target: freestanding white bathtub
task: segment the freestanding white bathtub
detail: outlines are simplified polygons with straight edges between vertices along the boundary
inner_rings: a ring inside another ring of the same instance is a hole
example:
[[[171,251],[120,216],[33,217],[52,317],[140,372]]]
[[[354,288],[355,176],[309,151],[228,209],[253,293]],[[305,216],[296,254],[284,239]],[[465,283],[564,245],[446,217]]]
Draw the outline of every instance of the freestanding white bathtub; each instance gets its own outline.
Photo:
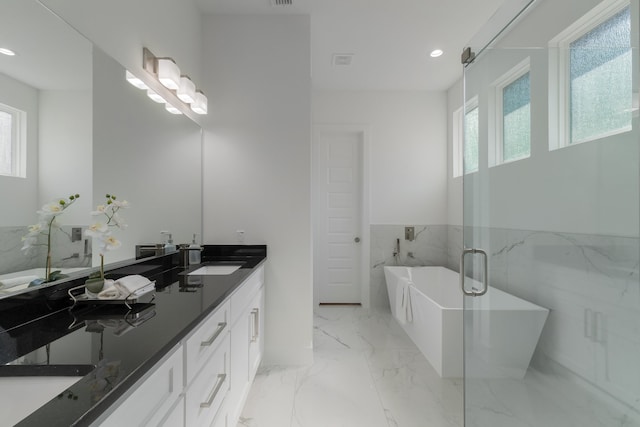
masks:
[[[43,278],[46,274],[46,268],[34,268],[28,270],[0,275],[0,284],[3,280],[24,278],[24,283],[15,284],[15,283],[8,287],[0,286],[0,296],[9,293],[14,293],[28,288],[29,282],[35,278]],[[53,267],[52,271],[60,270],[62,274],[67,274],[87,269],[89,267],[73,267],[69,268]]]
[[[548,314],[548,310],[492,287],[483,297],[467,297],[466,319],[463,319],[463,296],[459,283],[459,274],[444,267],[405,267],[385,266],[384,271],[392,313],[398,321],[400,313],[396,313],[398,290],[408,278],[413,320],[399,323],[432,365],[441,377],[462,377],[464,360],[463,333],[463,322],[467,322],[466,336],[467,350],[467,362],[465,375],[469,377],[514,378],[521,379],[525,375]],[[479,288],[479,284],[473,284],[473,279],[468,279],[468,287]]]

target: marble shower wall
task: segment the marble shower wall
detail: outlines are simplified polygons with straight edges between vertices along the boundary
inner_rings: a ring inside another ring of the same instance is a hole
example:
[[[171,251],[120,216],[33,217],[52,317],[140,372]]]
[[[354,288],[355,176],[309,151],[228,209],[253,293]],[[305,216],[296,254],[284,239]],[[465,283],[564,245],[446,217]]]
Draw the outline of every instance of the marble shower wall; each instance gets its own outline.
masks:
[[[370,232],[371,247],[370,254],[370,303],[372,309],[389,308],[389,302],[384,275],[383,266],[390,265],[422,266],[429,265],[447,265],[448,225],[416,225],[406,224],[415,228],[415,238],[412,242],[404,239],[405,225],[370,225]],[[396,239],[400,239],[400,256],[394,258],[393,254],[396,243]]]
[[[490,285],[549,309],[550,313],[537,348],[533,363],[540,370],[567,370],[636,409],[640,400],[640,366],[637,362],[637,356],[640,352],[640,238],[492,228],[467,228],[467,234],[477,236],[481,243],[472,245],[488,250]],[[462,250],[462,226],[448,226],[448,267],[457,271],[459,257]]]
[[[46,262],[46,250],[43,245],[26,252],[21,250],[23,244],[22,237],[28,233],[27,226],[14,226],[12,227],[0,227],[0,274],[22,271],[45,266]],[[61,267],[70,268],[91,266],[91,239],[83,237],[86,226],[76,226],[66,225],[61,227],[53,234],[52,261],[54,267]],[[75,226],[82,229],[81,239],[72,243],[72,230]],[[41,236],[39,242],[46,243],[45,237]]]

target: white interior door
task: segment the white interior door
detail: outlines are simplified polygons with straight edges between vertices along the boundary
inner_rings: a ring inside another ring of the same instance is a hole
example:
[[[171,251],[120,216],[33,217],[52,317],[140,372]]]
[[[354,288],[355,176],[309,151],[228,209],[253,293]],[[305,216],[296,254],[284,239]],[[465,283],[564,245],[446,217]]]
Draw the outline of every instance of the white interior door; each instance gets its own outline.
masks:
[[[361,303],[361,208],[362,188],[361,169],[363,142],[363,133],[355,131],[323,130],[316,133],[318,145],[318,171],[319,175],[318,202],[318,234],[320,255],[316,257],[319,294],[319,303]]]

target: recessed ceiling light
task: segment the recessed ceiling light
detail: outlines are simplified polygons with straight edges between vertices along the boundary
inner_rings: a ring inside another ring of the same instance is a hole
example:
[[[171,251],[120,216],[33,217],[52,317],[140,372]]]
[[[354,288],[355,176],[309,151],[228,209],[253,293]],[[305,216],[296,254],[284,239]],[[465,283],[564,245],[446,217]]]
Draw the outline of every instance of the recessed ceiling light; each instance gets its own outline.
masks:
[[[440,49],[434,49],[430,54],[431,57],[435,58],[441,56],[443,53],[444,52]]]
[[[0,53],[9,56],[14,56],[16,55],[15,52],[9,49],[5,48],[0,48]]]

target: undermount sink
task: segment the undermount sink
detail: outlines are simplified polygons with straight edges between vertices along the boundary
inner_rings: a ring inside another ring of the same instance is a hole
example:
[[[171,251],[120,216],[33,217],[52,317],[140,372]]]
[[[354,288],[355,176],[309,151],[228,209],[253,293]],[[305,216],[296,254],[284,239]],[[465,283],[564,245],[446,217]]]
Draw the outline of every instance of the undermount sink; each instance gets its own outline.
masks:
[[[229,275],[233,273],[241,267],[241,265],[211,265],[207,266],[204,266],[188,274],[189,275]]]

